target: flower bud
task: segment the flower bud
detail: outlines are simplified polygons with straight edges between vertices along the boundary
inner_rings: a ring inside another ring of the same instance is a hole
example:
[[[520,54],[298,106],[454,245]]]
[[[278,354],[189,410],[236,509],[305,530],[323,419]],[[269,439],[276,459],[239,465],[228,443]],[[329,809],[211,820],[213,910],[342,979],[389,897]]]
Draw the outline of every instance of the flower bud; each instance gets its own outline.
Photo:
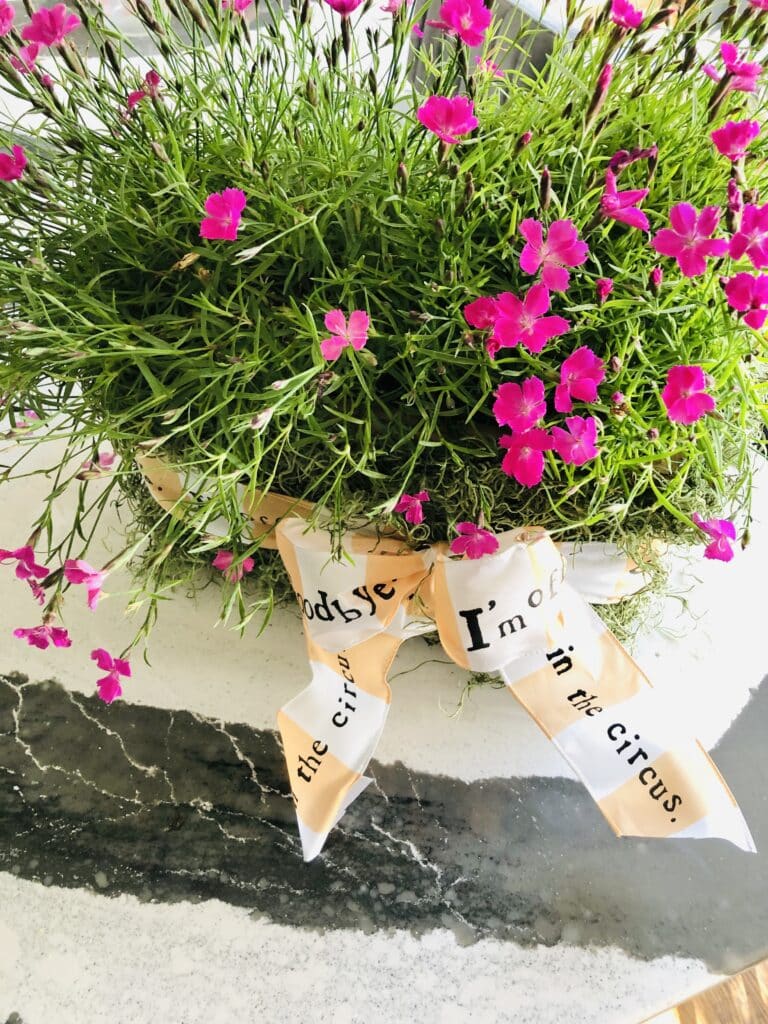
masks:
[[[342,16],[341,23],[342,45],[346,56],[349,57],[351,50],[351,30],[348,16]]]
[[[306,84],[306,97],[308,101],[313,107],[317,107],[318,103],[318,97],[316,84],[313,78],[309,77]]]
[[[540,175],[539,188],[539,192],[540,204],[542,211],[546,211],[550,208],[552,194],[551,185],[551,174],[548,167],[544,167]]]
[[[610,63],[606,63],[602,69],[598,78],[598,89],[603,93],[605,93],[610,85],[613,77],[613,67]]]
[[[25,542],[25,546],[30,547],[34,549],[38,542],[42,532],[42,527],[37,527]]]
[[[265,409],[250,419],[250,427],[255,431],[259,433],[265,429],[269,423],[273,415],[274,410],[270,407]]]
[[[530,131],[526,131],[519,136],[515,146],[514,152],[516,156],[518,154],[529,145],[533,137],[533,133]]]
[[[655,266],[652,270],[649,277],[649,285],[651,292],[655,295],[659,294],[663,278],[663,269],[659,266]]]
[[[366,348],[360,350],[355,352],[355,354],[360,361],[371,367],[375,367],[379,364],[373,352]]]
[[[658,428],[653,427],[648,430],[646,435],[648,439],[653,441],[658,439],[660,434]]]
[[[117,79],[122,82],[121,76],[123,67],[113,43],[107,38],[102,43],[100,48],[103,56],[105,57]]]
[[[595,18],[591,15],[589,15],[584,18],[581,26],[574,40],[575,44],[584,39],[588,38],[592,32],[595,26]]]
[[[607,300],[608,296],[612,291],[614,286],[613,280],[609,278],[601,278],[596,279],[596,297],[598,302],[602,304]]]
[[[181,0],[182,4],[187,10],[199,28],[204,32],[208,32],[210,26],[206,22],[202,14],[196,4],[191,0]]]
[[[145,0],[134,0],[133,5],[136,13],[148,28],[157,35],[164,35],[163,27],[157,21]],[[201,27],[207,27],[204,22]],[[198,17],[201,17],[199,10]]]
[[[400,189],[402,194],[406,196],[408,184],[408,171],[406,166],[402,161],[398,165],[396,173],[397,178],[400,183]]]
[[[585,123],[585,128],[589,128],[593,124],[605,101],[609,87],[613,77],[613,67],[610,63],[606,63],[601,71],[586,114]]]
[[[618,355],[612,355],[609,361],[609,367],[612,373],[616,374],[621,371],[622,365],[622,361]]]
[[[475,189],[473,177],[471,171],[468,171],[465,176],[465,181],[464,198],[467,203],[471,200],[475,193]]]
[[[611,401],[613,405],[618,406],[623,406],[626,401],[625,395],[619,391],[615,391],[611,396]]]

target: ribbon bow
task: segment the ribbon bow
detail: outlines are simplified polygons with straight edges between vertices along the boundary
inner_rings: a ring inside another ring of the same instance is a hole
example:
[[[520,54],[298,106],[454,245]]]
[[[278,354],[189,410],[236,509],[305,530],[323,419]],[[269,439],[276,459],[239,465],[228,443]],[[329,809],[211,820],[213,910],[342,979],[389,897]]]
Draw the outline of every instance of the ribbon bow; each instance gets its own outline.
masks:
[[[452,559],[445,543],[414,550],[402,539],[350,531],[340,540],[345,559],[336,559],[330,531],[310,528],[302,517],[312,514],[312,504],[241,485],[239,491],[245,536],[279,549],[302,612],[312,674],[310,685],[282,708],[278,716],[305,859],[313,859],[348,806],[372,780],[363,774],[384,728],[391,696],[386,676],[402,641],[437,628],[443,648],[457,664],[474,671],[496,672],[573,767],[617,835],[674,838],[721,837],[752,853],[754,841],[732,794],[700,742],[687,733],[663,698],[589,605],[618,601],[644,587],[646,580],[634,562],[598,543],[555,545],[546,531],[525,529],[501,534],[499,550],[478,560]],[[208,496],[206,483],[179,471],[153,450],[136,457],[149,492],[168,513],[191,522]],[[199,525],[210,536],[229,536],[231,523],[226,518]]]
[[[276,527],[276,541],[302,613],[312,675],[311,684],[282,708],[278,716],[305,860],[314,859],[346,809],[371,781],[364,773],[384,727],[391,697],[386,675],[403,640],[436,629],[446,653],[459,665],[474,671],[496,672],[574,768],[616,834],[666,838],[721,837],[750,852],[756,847],[733,796],[704,748],[675,721],[659,694],[588,603],[615,600],[641,588],[645,581],[623,557],[606,559],[601,544],[557,547],[544,530],[518,530],[499,535],[499,551],[476,560],[452,558],[445,543],[414,550],[402,540],[351,532],[341,539],[345,560],[334,559],[330,532],[311,529],[299,518],[283,518]]]

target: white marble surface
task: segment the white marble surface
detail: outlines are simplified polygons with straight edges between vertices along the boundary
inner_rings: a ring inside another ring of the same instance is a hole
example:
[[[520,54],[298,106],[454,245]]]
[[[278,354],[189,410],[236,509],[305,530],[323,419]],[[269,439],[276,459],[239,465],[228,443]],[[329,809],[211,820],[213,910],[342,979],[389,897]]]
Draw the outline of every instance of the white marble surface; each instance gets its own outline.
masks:
[[[458,944],[450,930],[436,930],[418,939],[400,931],[367,935],[359,931],[318,932],[275,925],[220,902],[150,906],[125,895],[110,900],[86,891],[53,889],[0,874],[0,1020],[16,1010],[26,1024],[282,1024],[293,1020],[322,1024],[397,1024],[423,1019],[433,1024],[507,1024],[632,1024],[676,998],[698,991],[716,978],[697,962],[668,956],[645,964],[617,950],[586,950],[564,946],[527,948],[486,940],[467,947]]]

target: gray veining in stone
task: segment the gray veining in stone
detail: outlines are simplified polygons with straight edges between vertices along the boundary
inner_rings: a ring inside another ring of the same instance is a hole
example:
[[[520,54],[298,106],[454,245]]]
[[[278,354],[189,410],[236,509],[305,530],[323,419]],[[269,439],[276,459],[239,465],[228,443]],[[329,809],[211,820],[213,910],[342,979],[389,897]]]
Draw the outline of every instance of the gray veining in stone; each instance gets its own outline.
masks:
[[[566,779],[518,778],[470,782],[372,762],[370,770],[376,781],[348,811],[318,861],[303,864],[277,735],[192,714],[118,702],[110,706],[50,682],[32,682],[13,672],[0,677],[0,869],[49,885],[87,888],[107,896],[125,892],[153,901],[221,899],[276,922],[311,928],[409,929],[418,935],[434,927],[449,927],[463,944],[484,936],[526,944],[616,945],[643,959],[675,954],[704,959],[714,970],[731,971],[768,953],[764,922],[765,894],[768,877],[768,769],[763,756],[768,707],[768,679],[714,752],[752,827],[760,853],[748,856],[723,841],[617,841],[582,786]]]

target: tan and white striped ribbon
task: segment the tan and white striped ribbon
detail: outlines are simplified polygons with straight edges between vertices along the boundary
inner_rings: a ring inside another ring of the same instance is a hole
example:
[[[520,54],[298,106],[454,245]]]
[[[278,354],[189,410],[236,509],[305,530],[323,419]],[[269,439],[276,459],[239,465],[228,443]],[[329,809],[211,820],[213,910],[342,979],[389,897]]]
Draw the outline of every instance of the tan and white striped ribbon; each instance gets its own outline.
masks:
[[[453,558],[443,544],[415,552],[402,542],[352,533],[344,537],[345,561],[332,561],[328,533],[309,529],[301,519],[288,517],[277,525],[277,545],[292,581],[303,616],[312,675],[310,685],[281,709],[278,718],[306,861],[314,858],[346,809],[371,780],[363,775],[386,721],[391,694],[385,677],[401,641],[436,624],[443,648],[456,663],[474,671],[498,671],[508,687],[572,765],[617,835],[656,837],[721,837],[754,852],[753,839],[735,800],[706,751],[665,706],[660,695],[586,601],[565,578],[566,561],[579,562],[578,551],[570,550],[566,559],[544,531],[520,530],[501,535],[499,552],[474,561]],[[614,600],[618,582],[602,562],[598,573],[589,574],[589,563],[603,545],[584,545],[586,562],[577,571],[593,599],[602,585],[602,600]],[[627,560],[621,574],[626,588]]]
[[[302,613],[312,674],[311,684],[280,710],[278,716],[305,859],[313,859],[346,809],[371,781],[364,773],[384,727],[391,700],[386,676],[402,641],[437,628],[443,648],[455,662],[471,671],[498,672],[514,695],[563,754],[588,789],[616,834],[666,838],[721,837],[750,852],[756,849],[745,820],[713,761],[589,605],[612,603],[639,591],[648,581],[640,566],[612,546],[600,543],[554,544],[545,531],[524,529],[501,534],[499,552],[474,560],[452,558],[445,543],[415,551],[400,537],[376,537],[357,530],[343,537],[344,560],[333,559],[330,531],[309,528],[304,520],[313,506],[284,496],[243,489],[240,499],[245,534],[280,550]],[[153,454],[137,459],[150,492],[168,512],[187,519],[205,500],[205,489]],[[229,524],[205,523],[208,534],[229,533]]]

